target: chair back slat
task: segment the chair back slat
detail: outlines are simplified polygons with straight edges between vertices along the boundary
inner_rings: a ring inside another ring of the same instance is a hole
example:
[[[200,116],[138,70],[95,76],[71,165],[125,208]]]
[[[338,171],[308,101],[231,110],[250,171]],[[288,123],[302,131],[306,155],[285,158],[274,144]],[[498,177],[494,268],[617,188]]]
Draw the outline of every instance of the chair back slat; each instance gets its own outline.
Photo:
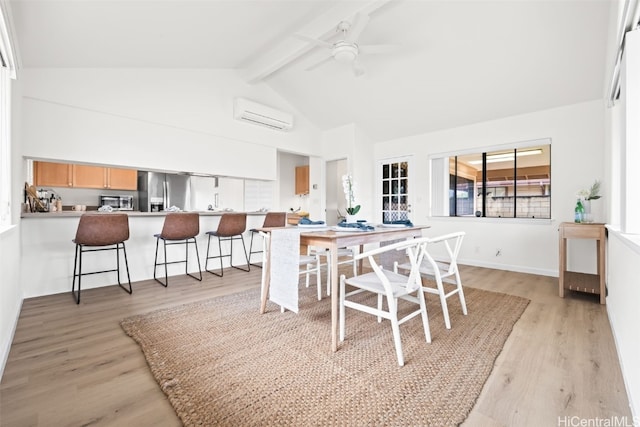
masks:
[[[129,239],[129,230],[128,215],[124,214],[104,213],[89,213],[81,215],[74,241],[77,244],[88,246],[108,246],[123,242]]]
[[[246,228],[246,213],[224,213],[221,217],[217,230],[215,234],[220,237],[230,237],[239,235],[245,232]]]
[[[270,227],[282,227],[286,226],[286,212],[268,212],[265,217],[263,224],[263,228]]]
[[[434,275],[440,276],[444,273],[445,276],[453,275],[457,270],[457,260],[462,244],[465,232],[456,232],[429,239],[425,251],[424,259],[430,265]],[[433,248],[440,244],[445,247],[446,259],[440,261],[435,259],[432,253],[434,252]],[[446,266],[445,272],[440,266]]]
[[[199,234],[199,214],[196,212],[191,212],[187,213],[183,212],[171,212],[166,215],[162,231],[159,236],[167,240],[184,240],[195,237]]]

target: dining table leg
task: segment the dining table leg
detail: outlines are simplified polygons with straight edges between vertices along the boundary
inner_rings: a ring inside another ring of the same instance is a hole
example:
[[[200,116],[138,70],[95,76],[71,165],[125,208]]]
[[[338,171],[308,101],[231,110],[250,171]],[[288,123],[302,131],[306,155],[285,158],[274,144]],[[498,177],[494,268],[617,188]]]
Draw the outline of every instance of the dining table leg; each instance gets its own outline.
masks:
[[[330,280],[331,288],[331,315],[332,321],[331,325],[332,347],[332,351],[336,352],[338,348],[338,334],[339,290],[339,284],[338,279],[339,275],[338,268],[338,250],[336,242],[330,245],[330,256],[331,276]]]
[[[269,292],[270,282],[270,269],[271,265],[270,248],[270,238],[267,244],[263,248],[263,266],[261,286],[261,297],[260,314],[265,314],[266,308]]]

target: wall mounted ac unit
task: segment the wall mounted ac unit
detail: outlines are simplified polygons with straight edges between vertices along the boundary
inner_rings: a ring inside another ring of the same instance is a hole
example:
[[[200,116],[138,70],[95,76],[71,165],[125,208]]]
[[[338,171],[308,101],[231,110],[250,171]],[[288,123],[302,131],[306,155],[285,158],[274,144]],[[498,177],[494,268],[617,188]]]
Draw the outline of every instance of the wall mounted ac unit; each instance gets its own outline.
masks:
[[[240,120],[259,125],[265,126],[273,129],[285,131],[292,129],[293,125],[293,115],[243,98],[236,98],[234,105],[234,118]]]

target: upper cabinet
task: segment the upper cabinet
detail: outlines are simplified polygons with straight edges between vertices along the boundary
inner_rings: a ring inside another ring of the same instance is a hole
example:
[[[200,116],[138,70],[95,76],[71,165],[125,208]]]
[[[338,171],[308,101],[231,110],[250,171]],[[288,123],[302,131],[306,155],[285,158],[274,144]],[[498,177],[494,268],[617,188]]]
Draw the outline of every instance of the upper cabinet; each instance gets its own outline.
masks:
[[[71,164],[45,162],[33,161],[34,179],[34,185],[39,186],[68,187],[73,187],[73,169]]]
[[[304,195],[309,194],[309,165],[299,166],[295,168],[295,195]]]
[[[82,165],[72,165],[73,173],[73,187],[100,189],[107,188],[106,175],[106,168]]]
[[[137,171],[134,170],[81,165],[34,161],[34,186],[66,187],[102,189],[125,190],[137,190]]]
[[[129,169],[107,168],[107,184],[109,189],[128,190],[137,190],[137,170]]]

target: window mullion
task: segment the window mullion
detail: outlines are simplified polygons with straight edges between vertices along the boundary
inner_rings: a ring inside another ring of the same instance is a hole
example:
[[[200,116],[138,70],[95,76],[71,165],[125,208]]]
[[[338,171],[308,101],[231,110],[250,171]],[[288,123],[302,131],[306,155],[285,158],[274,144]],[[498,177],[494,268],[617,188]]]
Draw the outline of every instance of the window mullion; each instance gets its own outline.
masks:
[[[487,153],[483,151],[482,156],[482,217],[486,217],[486,210],[487,202],[486,198],[487,192]]]

